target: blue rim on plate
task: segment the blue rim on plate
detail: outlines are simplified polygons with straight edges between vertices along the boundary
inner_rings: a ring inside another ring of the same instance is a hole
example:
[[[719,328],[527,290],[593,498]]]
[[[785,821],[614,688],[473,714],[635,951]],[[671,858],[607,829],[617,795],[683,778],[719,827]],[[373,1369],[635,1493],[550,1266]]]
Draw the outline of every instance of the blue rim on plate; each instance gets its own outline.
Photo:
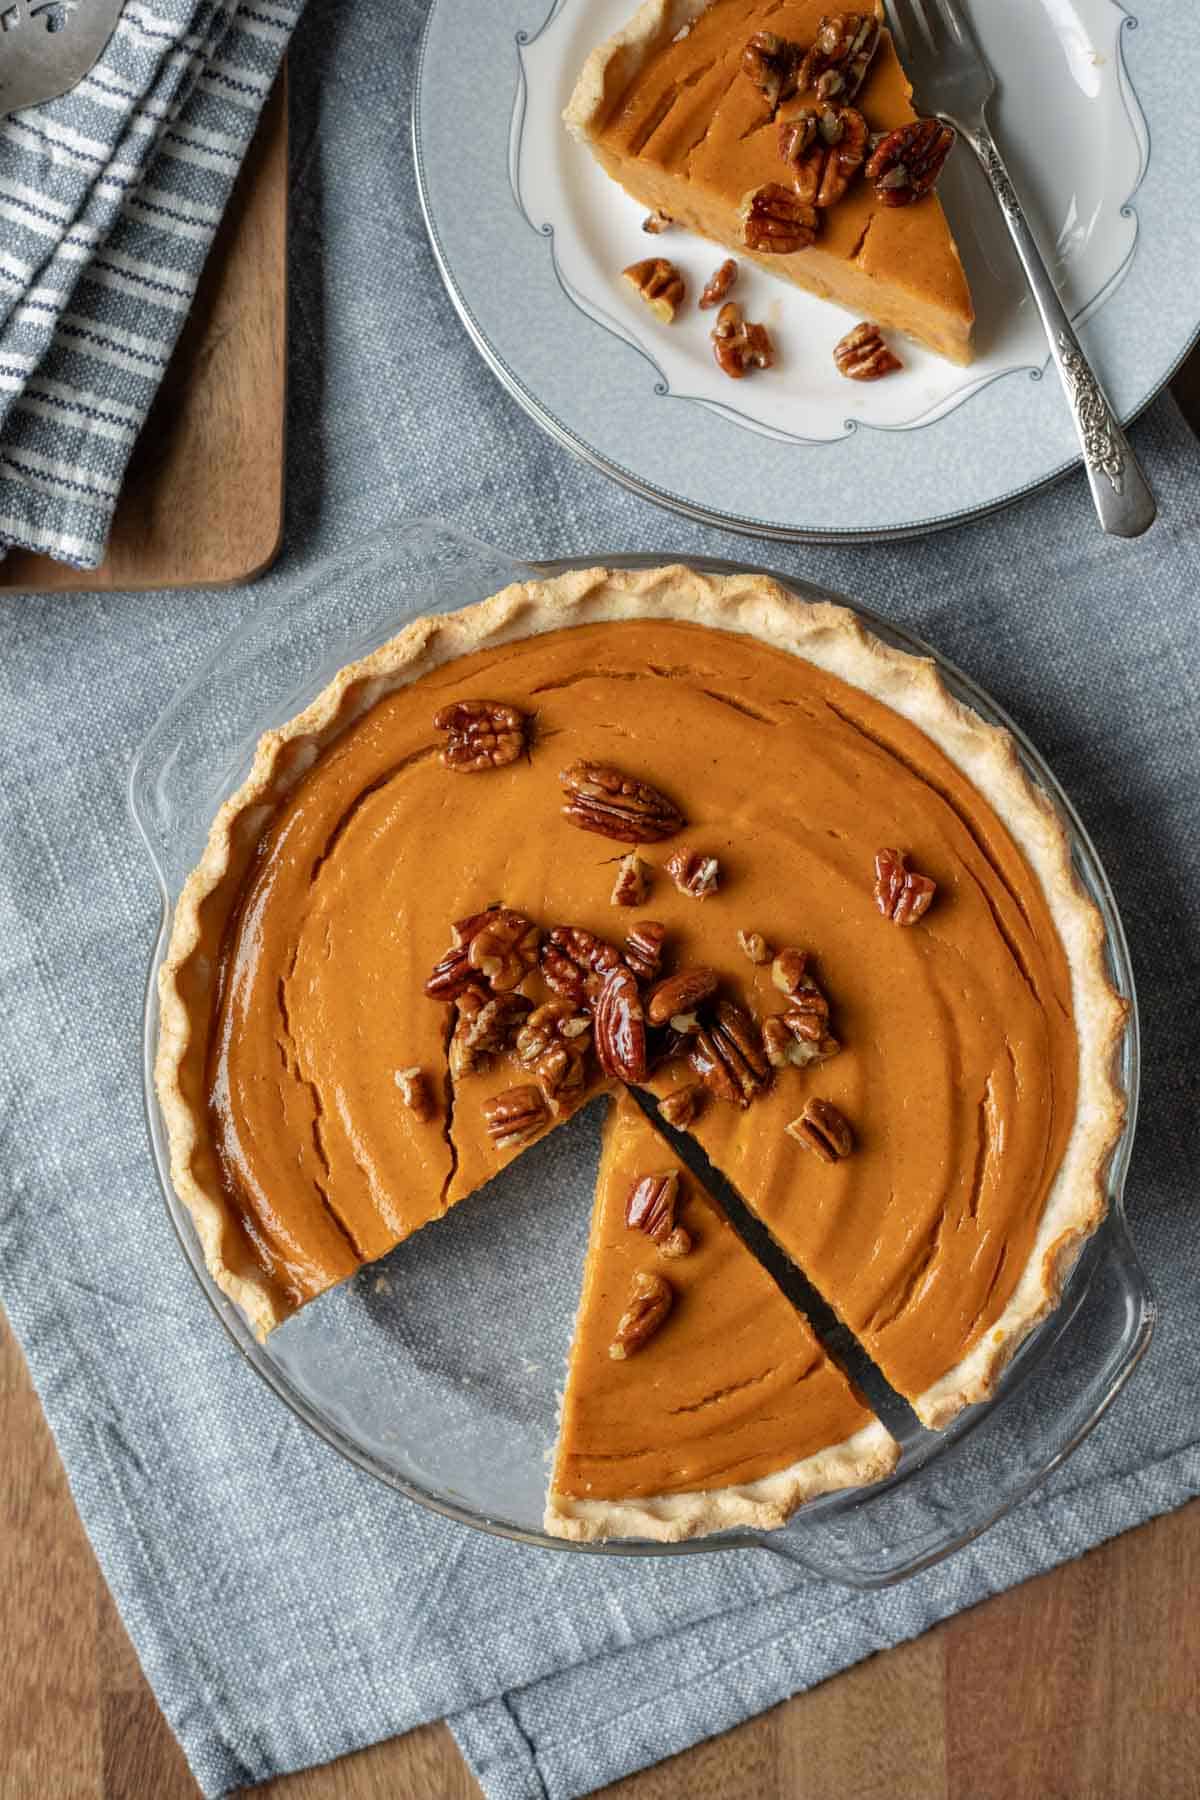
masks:
[[[636,319],[622,323],[617,294],[583,293],[561,267],[562,245],[579,224],[563,215],[571,158],[587,158],[556,125],[566,83],[590,46],[634,7],[579,0],[514,0],[482,17],[464,0],[433,0],[419,49],[413,103],[413,143],[419,195],[433,251],[451,300],[477,348],[504,386],[553,438],[635,492],[701,522],[783,540],[829,541],[913,536],[984,514],[1053,482],[1080,463],[1067,411],[1042,355],[1020,357],[951,403],[897,425],[862,416],[818,440],[757,425],[711,395],[688,392],[665,372]],[[1123,421],[1136,416],[1171,377],[1200,333],[1192,270],[1200,265],[1200,222],[1186,200],[1200,182],[1200,140],[1189,140],[1188,119],[1200,58],[1180,0],[1166,0],[1143,22],[1117,0],[1083,0],[1072,11],[1071,65],[1054,66],[1028,80],[1065,82],[1075,102],[1093,67],[1095,85],[1121,113],[1135,162],[1105,203],[1129,242],[1110,268],[1080,292],[1070,272],[1071,233],[1083,232],[1070,175],[1048,223],[1068,273],[1068,297],[1088,350]],[[1012,141],[1040,94],[1020,93],[997,57],[1001,85],[996,132],[1020,173],[1040,147]],[[523,153],[543,172],[549,162],[566,168],[556,219],[531,210],[520,189]],[[1090,164],[1121,161],[1098,106],[1100,137],[1086,148]],[[956,230],[972,232],[964,204],[978,199],[975,170],[963,171]],[[536,156],[526,145],[531,90],[538,104]],[[542,57],[532,91],[526,69],[532,52]],[[632,207],[605,178],[615,206]],[[463,116],[473,121],[465,148]]]

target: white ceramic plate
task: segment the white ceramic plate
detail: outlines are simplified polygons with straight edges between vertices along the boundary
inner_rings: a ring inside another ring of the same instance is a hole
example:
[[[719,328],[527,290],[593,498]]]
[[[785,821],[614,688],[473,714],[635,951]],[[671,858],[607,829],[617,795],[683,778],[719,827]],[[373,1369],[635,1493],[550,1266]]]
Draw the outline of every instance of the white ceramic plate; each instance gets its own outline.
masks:
[[[922,531],[995,507],[1053,478],[1078,459],[1074,436],[1033,307],[988,187],[965,145],[955,150],[940,188],[977,300],[977,360],[964,371],[903,340],[904,371],[885,382],[855,387],[836,374],[829,352],[853,317],[744,264],[738,291],[749,315],[769,324],[779,353],[775,370],[732,387],[711,360],[710,317],[689,306],[672,327],[661,326],[618,276],[625,264],[666,246],[696,293],[720,258],[714,247],[679,231],[660,241],[641,234],[643,213],[567,135],[559,118],[587,52],[633,14],[636,0],[434,0],[421,50],[414,103],[414,141],[420,194],[436,256],[454,303],[484,357],[517,398],[554,436],[639,492],[694,516],[775,537],[877,536]],[[1191,123],[1200,56],[1189,0],[1160,0],[1141,18],[1113,0],[971,0],[968,9],[1000,84],[991,122],[1087,348],[1122,418],[1134,415],[1175,369],[1200,327],[1200,137]]]

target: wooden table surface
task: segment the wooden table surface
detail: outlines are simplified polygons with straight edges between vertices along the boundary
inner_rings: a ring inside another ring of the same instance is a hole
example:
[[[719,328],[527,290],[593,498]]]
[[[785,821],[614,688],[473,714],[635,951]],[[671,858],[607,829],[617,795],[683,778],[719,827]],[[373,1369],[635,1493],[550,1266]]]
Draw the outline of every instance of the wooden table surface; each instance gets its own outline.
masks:
[[[692,1750],[602,1791],[606,1800],[1008,1800],[1168,1800],[1200,1794],[1200,1504],[1196,1502],[969,1611]],[[18,1349],[0,1316],[0,1800],[194,1800],[198,1790],[146,1683],[70,1500],[64,1474]],[[256,1793],[285,1800],[480,1800],[446,1727],[436,1723],[327,1766],[268,1783]],[[1193,424],[1200,430],[1200,350],[1173,384]]]

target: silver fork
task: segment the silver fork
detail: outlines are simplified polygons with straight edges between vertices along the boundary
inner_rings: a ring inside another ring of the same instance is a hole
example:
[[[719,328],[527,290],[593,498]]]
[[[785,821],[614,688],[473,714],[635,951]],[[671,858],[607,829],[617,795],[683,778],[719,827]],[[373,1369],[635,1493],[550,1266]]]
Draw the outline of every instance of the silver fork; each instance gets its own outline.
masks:
[[[999,203],[1045,329],[1051,354],[1070,406],[1097,514],[1104,531],[1126,538],[1145,532],[1156,517],[1156,504],[1132,450],[1069,321],[987,123],[987,105],[995,90],[995,79],[968,24],[952,0],[887,0],[889,22],[920,99],[956,128],[975,153]]]

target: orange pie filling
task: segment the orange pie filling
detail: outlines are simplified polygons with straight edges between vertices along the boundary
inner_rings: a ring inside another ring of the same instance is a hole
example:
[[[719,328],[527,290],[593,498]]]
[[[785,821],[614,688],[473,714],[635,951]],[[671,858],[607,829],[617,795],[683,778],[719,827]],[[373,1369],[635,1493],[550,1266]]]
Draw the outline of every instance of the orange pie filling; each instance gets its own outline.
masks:
[[[204,1248],[230,1293],[255,1292],[262,1330],[477,1191],[500,1166],[594,1094],[631,1082],[679,1099],[667,1111],[686,1126],[904,1395],[917,1399],[949,1376],[997,1327],[1028,1265],[1076,1116],[1080,1056],[1067,958],[1039,879],[990,803],[947,754],[896,709],[807,659],[756,638],[674,618],[626,616],[486,644],[383,694],[319,750],[280,737],[278,797],[240,815],[189,946],[169,971],[190,1023],[163,1040],[197,1128],[176,1143],[176,1182],[220,1199]],[[685,1175],[678,1221],[693,1240],[684,1255],[668,1256],[624,1215],[637,1176],[677,1165],[627,1099],[608,1128],[553,1488],[572,1502],[554,1529],[594,1536],[590,1502],[750,1487],[790,1470],[778,1517],[809,1490],[812,1459],[873,1430],[863,1467],[886,1468],[890,1440],[710,1200]],[[501,725],[449,742],[502,748],[478,768],[446,767],[446,721],[462,699],[503,702]],[[724,1017],[750,1033],[752,1079],[730,1098],[698,1052]],[[666,1314],[630,1355],[611,1352],[639,1270],[670,1289]],[[920,900],[908,925],[880,911],[874,862],[883,847],[898,850]],[[562,926],[595,948],[562,973]],[[615,770],[609,789],[561,775]],[[637,905],[613,904],[618,874]],[[785,1014],[806,1015],[793,1039]],[[684,983],[655,1000],[664,977]]]

